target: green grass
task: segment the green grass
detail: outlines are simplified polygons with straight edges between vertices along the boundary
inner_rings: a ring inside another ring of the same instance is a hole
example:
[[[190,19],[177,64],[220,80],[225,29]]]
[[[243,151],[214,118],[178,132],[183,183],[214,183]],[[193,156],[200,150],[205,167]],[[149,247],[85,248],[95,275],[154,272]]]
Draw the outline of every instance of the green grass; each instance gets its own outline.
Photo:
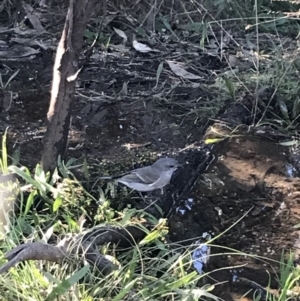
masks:
[[[65,234],[70,233],[74,235],[86,231],[85,224],[79,224],[79,217],[86,212],[84,201],[97,203],[101,222],[98,226],[109,224],[124,227],[131,225],[139,225],[145,233],[145,238],[126,250],[120,250],[113,245],[109,244],[101,246],[101,253],[116,264],[117,268],[111,273],[105,276],[101,274],[79,258],[58,263],[53,263],[42,261],[29,261],[19,264],[7,273],[0,275],[0,282],[1,300],[66,300],[107,300],[111,301],[124,300],[184,300],[189,301],[202,299],[207,300],[219,300],[213,294],[214,285],[210,285],[209,274],[198,274],[193,268],[192,254],[195,249],[191,246],[178,248],[166,242],[168,231],[166,220],[159,220],[133,209],[126,209],[120,212],[112,209],[106,195],[103,191],[96,198],[87,192],[76,179],[71,171],[74,165],[70,164],[58,164],[66,178],[62,179],[56,171],[52,176],[43,172],[38,164],[33,174],[27,168],[10,165],[4,138],[2,148],[2,159],[1,166],[7,170],[17,172],[23,180],[18,182],[20,207],[20,212],[11,218],[10,231],[3,233],[3,239],[0,248],[0,265],[5,263],[4,254],[20,244],[31,242],[55,243]],[[280,263],[273,261],[274,267],[280,265],[278,281],[280,287],[279,296],[269,295],[267,301],[286,301],[298,285],[300,272],[292,265],[292,255],[286,259],[283,255]],[[228,255],[243,257],[247,254],[224,247],[224,252],[212,256]],[[149,231],[138,221],[146,219],[153,224],[153,230]],[[225,233],[221,233],[207,243],[210,244]],[[254,259],[264,261],[268,259],[251,255]],[[44,204],[39,210],[36,206],[37,201]],[[222,269],[230,269],[234,267],[222,267]],[[84,163],[83,168],[88,172]],[[89,229],[94,225],[88,225]]]
[[[74,262],[66,261],[59,264],[55,263],[29,261],[18,265],[0,277],[1,300],[54,300],[58,297],[63,300],[197,300],[201,296],[210,296],[211,287],[196,286],[203,276],[191,270],[191,254],[188,249],[184,252],[171,251],[165,241],[165,237],[168,231],[164,220],[158,221],[152,218],[156,225],[151,232],[141,225],[146,234],[144,239],[127,250],[121,251],[110,245],[102,246],[102,253],[118,264],[118,269],[106,276],[101,275],[87,264],[82,263],[79,258]],[[84,200],[97,201],[77,182],[71,171],[73,165],[61,165],[67,178],[61,179],[56,171],[52,176],[43,172],[38,164],[33,175],[27,168],[9,165],[5,143],[2,152],[6,159],[2,160],[2,166],[18,174],[24,180],[18,181],[19,189],[20,212],[11,219],[10,231],[5,234],[0,249],[1,264],[5,264],[4,254],[18,245],[22,243],[34,242],[55,243],[60,235],[82,233],[85,229],[85,225],[78,225],[78,217],[87,210],[82,206]],[[116,212],[109,207],[109,202],[103,193],[99,195],[98,210],[102,223],[124,227],[136,224],[140,218],[146,218],[145,214],[132,209],[127,209],[122,212]],[[35,209],[37,202],[43,202],[42,209]]]
[[[0,170],[4,173],[15,172],[22,178],[22,182],[12,182],[9,187],[0,184],[1,199],[16,201],[19,205],[18,214],[10,216],[8,225],[1,229],[0,264],[5,264],[4,254],[21,243],[39,241],[55,243],[60,235],[81,233],[95,224],[86,225],[79,222],[81,215],[91,215],[88,209],[92,203],[98,210],[93,216],[94,224],[106,223],[123,227],[136,223],[139,218],[148,218],[156,226],[152,232],[145,229],[146,237],[129,249],[120,251],[114,246],[109,244],[101,247],[102,253],[118,264],[118,269],[106,276],[101,275],[87,264],[80,261],[56,263],[29,261],[18,265],[5,274],[0,275],[0,300],[105,300],[113,301],[122,300],[197,300],[201,297],[215,299],[212,285],[205,285],[208,275],[199,275],[192,269],[191,248],[174,249],[165,240],[168,230],[164,220],[158,221],[132,209],[126,209],[120,212],[110,208],[109,192],[100,190],[98,194],[87,191],[72,173],[72,169],[81,167],[86,180],[90,179],[87,162],[78,165],[74,159],[67,162],[58,161],[58,168],[52,176],[44,172],[38,164],[33,172],[25,167],[21,167],[8,156],[6,146],[6,135],[3,136]],[[176,103],[177,107],[182,107],[182,114],[179,119],[194,118],[195,124],[199,120],[204,123],[209,119],[213,119],[229,100],[232,103],[243,100],[244,95],[251,95],[254,103],[259,101],[256,92],[265,86],[273,88],[277,97],[270,97],[265,104],[266,108],[258,125],[269,125],[286,133],[294,133],[299,125],[300,102],[299,97],[299,62],[296,42],[289,39],[296,36],[299,31],[299,26],[296,21],[283,15],[284,11],[297,11],[292,2],[283,4],[276,1],[213,0],[213,1],[189,2],[191,9],[185,9],[178,21],[177,25],[188,32],[193,39],[197,37],[200,50],[205,52],[210,50],[212,38],[219,46],[228,31],[233,37],[229,48],[233,51],[219,55],[220,61],[226,61],[228,65],[227,69],[209,70],[210,81],[201,83],[201,87],[212,93],[214,99],[202,99],[200,108],[186,108],[184,101]],[[283,255],[280,262],[273,262],[275,268],[279,266],[278,282],[280,287],[278,296],[268,294],[267,301],[278,301],[293,300],[292,295],[298,287],[299,277],[299,269],[293,266],[292,255],[287,258]],[[157,14],[158,30],[168,37],[174,36],[177,41],[181,39],[180,32],[174,31],[171,17]],[[7,91],[18,73],[16,70],[6,81],[0,73],[0,90]],[[238,59],[243,65],[250,61],[251,67],[243,69],[231,65],[228,53]],[[154,101],[172,106],[173,93],[172,89],[167,96],[156,97]],[[159,64],[156,73],[155,89],[159,87],[165,66]],[[5,6],[0,9],[6,9],[9,13],[14,10],[13,1],[5,1]],[[245,256],[246,254],[230,249],[231,256]],[[88,28],[86,38],[93,40],[94,34]],[[249,45],[254,49],[242,52],[240,46],[244,49]],[[193,60],[186,61],[187,65],[193,65]],[[102,38],[106,41],[107,37],[103,34]],[[36,205],[42,203],[41,209]],[[257,295],[256,300],[262,299]]]

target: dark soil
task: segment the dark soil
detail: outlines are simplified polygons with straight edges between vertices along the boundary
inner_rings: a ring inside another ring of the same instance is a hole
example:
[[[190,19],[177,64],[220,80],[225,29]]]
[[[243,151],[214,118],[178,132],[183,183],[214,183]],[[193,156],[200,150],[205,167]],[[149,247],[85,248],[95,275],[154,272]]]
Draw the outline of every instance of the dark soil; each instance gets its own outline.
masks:
[[[110,51],[90,62],[80,78],[77,92],[68,153],[68,157],[86,157],[90,165],[97,163],[104,159],[117,162],[129,162],[134,166],[135,162],[162,154],[172,154],[201,140],[209,121],[209,117],[215,117],[226,104],[214,104],[214,92],[206,89],[204,84],[212,81],[212,74],[218,70],[227,67],[216,57],[204,55],[193,56],[181,49],[187,63],[193,61],[193,72],[197,71],[204,78],[201,85],[193,86],[191,81],[180,80],[166,68],[162,72],[159,89],[155,90],[157,69],[160,62],[164,61],[164,57],[147,54],[140,55],[130,48],[130,53],[123,55]],[[249,292],[249,298],[240,299],[250,288],[231,282],[234,275],[256,281],[263,286],[267,286],[270,280],[267,269],[273,277],[271,282],[272,288],[277,288],[273,268],[278,271],[278,263],[266,259],[280,260],[282,250],[291,248],[300,234],[293,227],[300,221],[300,182],[298,177],[290,177],[285,150],[264,139],[255,139],[236,138],[221,143],[215,151],[218,160],[202,178],[189,197],[194,199],[192,210],[176,214],[170,218],[170,237],[172,241],[181,241],[187,245],[202,236],[203,232],[208,232],[218,235],[242,218],[236,225],[218,239],[215,244],[244,252],[264,256],[266,260],[251,259],[250,257],[222,254],[227,251],[219,247],[212,247],[212,254],[221,254],[212,258],[207,269],[212,270],[230,267],[211,274],[209,283],[217,283],[214,293],[226,300],[252,300]],[[0,118],[0,128],[2,132],[9,126],[9,154],[20,148],[22,164],[33,167],[38,163],[42,146],[42,137],[45,130],[54,53],[49,50],[36,55],[34,59],[21,62],[11,61],[0,64],[0,71],[7,80],[16,69],[21,70],[8,89],[17,95],[8,110],[3,102]],[[211,108],[205,119],[199,112],[207,106],[207,101],[211,101]],[[175,57],[174,46],[171,46],[168,59]],[[12,37],[7,35],[7,41]]]
[[[244,277],[265,286],[271,281],[272,288],[277,288],[276,275],[273,271],[278,271],[278,263],[268,261],[272,259],[278,261],[283,251],[292,248],[300,232],[292,227],[300,222],[299,178],[292,178],[287,176],[288,168],[284,151],[271,142],[260,140],[232,139],[219,147],[218,154],[218,161],[205,176],[191,196],[194,200],[194,207],[183,216],[177,215],[170,220],[172,240],[181,240],[191,242],[190,238],[200,237],[203,232],[218,234],[226,230],[242,218],[236,225],[218,239],[214,244],[223,247],[213,247],[211,253],[220,254],[212,259],[209,270],[219,270],[211,274],[217,285],[216,290],[224,300],[241,300],[237,298],[249,291],[250,287],[231,283],[234,276]],[[230,251],[222,248],[227,247],[249,254],[262,255],[262,260],[246,258],[244,254],[239,255],[221,255]],[[219,209],[223,210],[222,215],[218,215]],[[271,280],[267,270],[273,276]],[[232,268],[220,270],[225,267]]]

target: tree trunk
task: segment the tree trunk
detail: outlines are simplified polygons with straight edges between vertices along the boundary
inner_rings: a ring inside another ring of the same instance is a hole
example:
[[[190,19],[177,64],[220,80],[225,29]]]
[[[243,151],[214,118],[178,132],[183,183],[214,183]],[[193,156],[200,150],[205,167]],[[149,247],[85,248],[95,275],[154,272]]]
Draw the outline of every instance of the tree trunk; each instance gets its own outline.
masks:
[[[74,5],[74,0],[70,0],[69,8],[61,38],[57,50],[55,62],[53,70],[53,78],[50,105],[47,115],[48,123],[46,132],[43,140],[44,148],[42,154],[41,164],[45,171],[52,170],[56,167],[57,159],[59,155],[63,158],[66,152],[70,122],[71,122],[72,106],[74,102],[75,86],[77,77],[80,71],[78,60],[79,54],[82,47],[84,32],[87,24],[97,0],[76,0],[76,5]]]

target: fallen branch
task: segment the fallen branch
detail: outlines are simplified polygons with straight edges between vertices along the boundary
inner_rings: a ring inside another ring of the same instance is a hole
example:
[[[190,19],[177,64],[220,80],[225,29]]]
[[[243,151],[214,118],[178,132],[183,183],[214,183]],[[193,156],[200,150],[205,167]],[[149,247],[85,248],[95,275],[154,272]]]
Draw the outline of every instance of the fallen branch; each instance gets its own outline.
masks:
[[[65,254],[62,249],[56,246],[36,242],[32,243],[26,243],[17,247],[10,251],[5,254],[5,258],[9,260],[8,263],[4,264],[0,269],[0,274],[7,272],[11,268],[15,266],[19,263],[24,261],[33,260],[45,260],[53,262],[58,262],[64,258]]]
[[[99,226],[78,235],[67,234],[62,241],[55,245],[46,244],[38,242],[28,243],[18,246],[5,254],[5,258],[9,261],[0,268],[0,275],[6,272],[11,268],[17,265],[18,263],[30,260],[43,260],[60,263],[64,260],[72,260],[78,258],[86,260],[104,274],[107,274],[117,267],[99,252],[97,247],[109,242],[113,242],[122,246],[127,246],[135,242],[135,237],[142,238],[145,234],[141,229],[134,226],[130,226],[127,228],[108,226]]]

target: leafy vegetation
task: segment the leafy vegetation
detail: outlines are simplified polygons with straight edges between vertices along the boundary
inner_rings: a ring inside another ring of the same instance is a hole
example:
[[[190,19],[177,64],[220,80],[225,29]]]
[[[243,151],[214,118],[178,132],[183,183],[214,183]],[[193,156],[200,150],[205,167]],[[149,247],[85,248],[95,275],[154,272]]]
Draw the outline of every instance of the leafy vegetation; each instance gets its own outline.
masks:
[[[11,269],[9,273],[0,276],[0,285],[2,293],[1,300],[11,300],[17,297],[20,300],[54,300],[58,297],[62,300],[154,300],[165,300],[169,298],[173,300],[196,300],[203,295],[218,300],[209,291],[213,288],[209,286],[198,287],[197,283],[204,277],[191,270],[191,252],[187,250],[171,250],[164,240],[168,231],[164,220],[154,221],[157,225],[152,232],[148,232],[145,238],[129,250],[121,252],[111,246],[103,246],[103,253],[117,261],[119,269],[105,277],[101,275],[86,263],[82,268],[80,261],[72,263],[68,261],[62,264],[30,261]],[[20,244],[37,241],[48,243],[53,242],[53,238],[66,233],[80,233],[84,228],[76,218],[87,211],[79,204],[83,201],[96,200],[87,193],[84,188],[68,177],[62,180],[56,170],[52,177],[42,171],[38,164],[33,175],[25,167],[8,166],[8,160],[6,155],[1,163],[9,170],[17,173],[25,183],[20,186],[19,212],[11,220],[11,227],[4,237],[1,247],[1,258],[8,251]],[[108,206],[109,202],[101,195],[97,203],[98,209],[98,217],[101,212],[101,222],[107,222],[124,226],[132,223],[137,217],[138,212],[128,209],[117,214]],[[71,174],[70,167],[64,166],[64,175]],[[67,190],[59,181],[71,183]],[[37,208],[39,201],[44,201],[43,210]],[[3,143],[2,154],[6,154],[6,147]],[[1,264],[5,263],[2,258]]]
[[[297,11],[297,5],[292,1],[273,1],[216,0],[210,1],[180,3],[182,19],[173,20],[171,14],[167,14],[168,3],[164,0],[160,13],[152,20],[156,30],[152,32],[139,25],[133,31],[141,37],[150,40],[150,34],[159,34],[161,39],[175,41],[180,47],[190,42],[210,57],[218,57],[221,66],[216,66],[216,72],[210,72],[208,77],[214,77],[201,84],[202,91],[209,91],[211,98],[198,99],[189,106],[182,100],[178,103],[172,102],[175,97],[175,86],[153,97],[153,101],[162,106],[178,106],[181,110],[178,119],[191,118],[196,125],[200,120],[204,125],[229,103],[234,103],[249,94],[257,104],[266,88],[273,88],[271,95],[264,104],[264,108],[256,125],[269,125],[286,133],[296,133],[299,127],[300,102],[299,97],[299,72],[298,43],[292,39],[299,34],[298,21],[288,16],[286,12]],[[165,220],[156,220],[152,217],[147,216],[156,226],[151,232],[142,227],[147,237],[128,250],[119,250],[113,245],[102,246],[102,253],[115,262],[119,268],[106,277],[80,261],[57,263],[27,261],[15,267],[8,273],[0,276],[1,300],[93,300],[205,300],[209,299],[218,300],[213,294],[214,285],[207,284],[207,274],[199,274],[193,269],[192,247],[177,247],[167,242],[168,229]],[[114,224],[123,227],[132,224],[138,224],[137,220],[145,217],[144,213],[129,207],[120,212],[110,207],[110,190],[95,189],[82,184],[71,171],[80,168],[86,181],[90,179],[88,162],[78,163],[74,158],[66,162],[59,160],[54,174],[47,173],[37,164],[34,170],[19,165],[15,157],[9,158],[6,146],[6,135],[3,135],[1,166],[2,174],[16,173],[20,180],[0,185],[1,199],[13,204],[15,214],[10,217],[10,223],[5,223],[9,217],[5,215],[1,232],[1,264],[5,263],[4,254],[19,244],[36,241],[47,243],[56,243],[59,237],[68,233],[81,233],[87,227],[102,223]],[[291,254],[287,260],[283,254],[280,262],[273,263],[280,266],[278,278],[279,288],[277,295],[267,291],[266,300],[273,301],[293,300],[299,282],[299,270],[294,265],[294,259]],[[165,79],[162,75],[168,66],[162,62],[157,66],[154,90],[158,89]],[[18,69],[5,82],[0,72],[0,88],[5,93],[18,74]],[[184,73],[185,69],[168,63],[175,75],[180,75],[183,81],[191,78],[191,73]],[[0,10],[6,9],[10,16],[15,2],[5,1]],[[100,43],[105,43],[105,50],[109,48],[110,36],[101,33]],[[86,31],[86,39],[91,42],[96,35],[92,26]],[[193,68],[193,51],[190,57],[185,66]],[[80,217],[89,217],[89,225],[85,224]],[[237,256],[246,255],[234,250],[233,254]],[[127,92],[127,87],[123,86],[122,93]],[[255,300],[263,299],[258,293]],[[195,75],[194,79],[200,80],[200,75]],[[199,12],[203,12],[203,17],[199,18]]]

